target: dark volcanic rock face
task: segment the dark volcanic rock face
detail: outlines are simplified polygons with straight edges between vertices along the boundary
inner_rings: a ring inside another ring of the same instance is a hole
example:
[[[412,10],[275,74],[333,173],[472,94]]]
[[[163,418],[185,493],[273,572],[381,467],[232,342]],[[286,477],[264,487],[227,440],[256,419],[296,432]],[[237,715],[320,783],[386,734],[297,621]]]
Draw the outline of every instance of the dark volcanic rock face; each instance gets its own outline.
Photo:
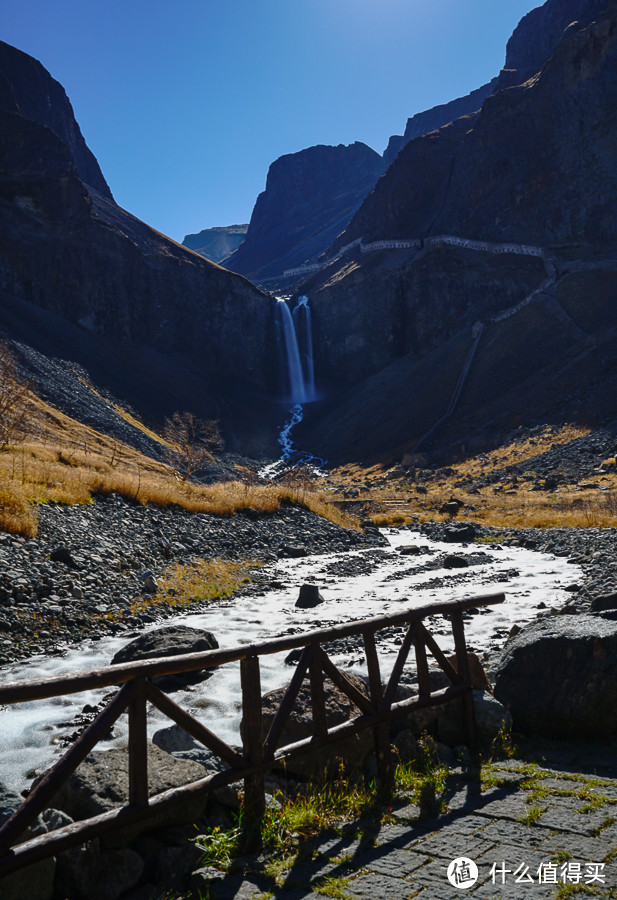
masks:
[[[382,173],[384,166],[382,158],[365,144],[358,142],[348,146],[317,146],[281,157],[270,166],[265,190],[257,198],[245,242],[226,262],[227,267],[255,279],[266,278],[281,274],[284,270],[301,265],[308,260],[314,261],[332,242],[343,229]]]
[[[360,258],[361,265],[343,271],[332,281],[315,287],[310,293],[313,316],[315,360],[322,386],[327,389],[354,385],[406,354],[419,358],[446,341],[463,327],[490,317],[519,302],[543,280],[544,270],[540,260],[510,255],[481,254],[453,248],[435,248],[417,256],[412,252],[369,254]]]
[[[384,159],[389,166],[404,146],[414,139],[442,127],[459,118],[470,114],[479,110],[483,102],[495,89],[497,82],[497,77],[490,82],[462,97],[419,113],[408,119],[404,134],[392,136],[384,153]]]
[[[507,44],[506,53],[505,74],[509,84],[513,84],[512,78],[516,78],[516,83],[521,83],[540,69],[555,49],[567,28],[575,23],[578,28],[584,27],[600,15],[606,7],[606,0],[548,0],[543,5],[534,9],[522,18]]]
[[[465,96],[419,113],[408,119],[404,134],[392,136],[383,157],[389,166],[397,155],[411,140],[443,127],[461,117],[479,111],[485,99],[497,90],[520,84],[539,71],[554,51],[568,26],[579,29],[593,21],[606,6],[606,0],[547,0],[545,4],[529,12],[519,23],[507,44],[505,65],[498,77]]]
[[[268,299],[243,278],[232,275],[146,226],[115,204],[91,154],[87,150],[63,91],[37,62],[13,48],[4,49],[0,111],[0,288],[5,298],[25,300],[61,316],[98,336],[136,342],[182,360],[183,365],[200,376],[211,375],[223,389],[233,383],[264,390],[268,383],[267,361],[271,336],[271,305]]]
[[[75,119],[72,107],[62,86],[54,80],[38,61],[0,40],[0,109],[11,111],[48,128],[58,136],[67,148],[81,180],[101,193],[111,199],[111,193],[94,156],[87,146]]]
[[[581,31],[569,30],[540,73],[523,85],[499,91],[485,100],[481,112],[409,143],[403,150],[337,242],[340,246],[362,235],[374,237],[420,237],[432,234],[456,234],[491,240],[509,240],[546,245],[564,242],[613,244],[617,237],[617,220],[614,215],[617,190],[615,163],[617,84],[617,11],[612,2],[605,16]]]

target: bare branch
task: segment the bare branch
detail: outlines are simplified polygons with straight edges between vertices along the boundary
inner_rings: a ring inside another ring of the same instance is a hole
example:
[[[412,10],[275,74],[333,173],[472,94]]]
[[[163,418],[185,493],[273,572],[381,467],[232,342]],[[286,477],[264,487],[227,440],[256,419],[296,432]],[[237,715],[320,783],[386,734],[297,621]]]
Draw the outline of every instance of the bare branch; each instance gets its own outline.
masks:
[[[170,463],[182,481],[186,481],[203,469],[206,464],[214,461],[214,454],[221,449],[223,444],[217,421],[213,420],[204,421],[196,417],[192,412],[175,412],[172,417],[165,419],[164,436],[173,449],[170,455]]]
[[[16,357],[8,341],[0,341],[0,450],[6,450],[11,441],[24,436],[28,417],[27,410],[27,404],[28,386],[20,379]]]

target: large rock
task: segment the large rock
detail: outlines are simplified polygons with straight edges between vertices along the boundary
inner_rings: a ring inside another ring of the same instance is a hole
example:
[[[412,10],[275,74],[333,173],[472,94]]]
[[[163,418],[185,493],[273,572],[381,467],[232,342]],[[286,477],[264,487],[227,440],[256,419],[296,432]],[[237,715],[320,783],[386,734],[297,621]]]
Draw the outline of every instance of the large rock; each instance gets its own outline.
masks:
[[[56,895],[68,900],[116,900],[128,890],[137,884],[144,870],[144,861],[136,851],[128,847],[101,849],[99,838],[67,850],[58,857],[55,887]]]
[[[347,774],[360,770],[364,760],[373,748],[373,736],[369,729],[342,741],[311,752],[305,756],[290,760],[286,765],[287,771],[303,778],[317,780],[338,775],[341,770]],[[309,680],[305,678],[279,741],[279,747],[312,737],[313,729]],[[324,685],[327,724],[331,727],[343,723],[360,713],[348,697],[326,679]],[[263,698],[263,731],[266,736],[283,699],[286,687],[266,693]],[[368,695],[366,684],[360,677],[347,673],[350,679],[359,690]]]
[[[55,859],[51,858],[36,863],[26,869],[18,871],[7,876],[0,881],[0,900],[51,900],[53,893],[55,866]],[[23,798],[0,783],[0,827],[16,811],[23,802]],[[41,818],[38,818],[34,824],[20,837],[20,841],[24,841],[48,831]]]
[[[617,734],[617,622],[596,614],[545,618],[524,628],[508,643],[495,670],[495,695],[512,713],[516,730],[548,736],[580,738],[601,737]]]
[[[300,588],[298,597],[295,604],[296,608],[312,608],[319,605],[325,601],[319,590],[318,585],[305,583]]]
[[[182,625],[175,626],[165,626],[141,635],[129,643],[115,654],[111,661],[111,665],[148,659],[166,657],[211,650],[219,647],[218,641],[210,631],[202,631]]]
[[[444,537],[447,542],[458,543],[465,543],[471,541],[473,541],[477,533],[476,527],[471,523],[457,523],[447,526],[444,530]]]
[[[54,806],[76,820],[88,818],[128,804],[129,790],[128,765],[128,749],[114,749],[106,751],[96,751],[90,754],[54,797]],[[148,777],[150,796],[204,778],[204,768],[197,763],[174,757],[154,745],[148,745]],[[192,823],[201,816],[206,804],[206,796],[189,798],[172,809],[160,812],[148,822],[120,828],[105,835],[101,840],[103,845],[112,846],[127,842],[143,831],[179,824]]]

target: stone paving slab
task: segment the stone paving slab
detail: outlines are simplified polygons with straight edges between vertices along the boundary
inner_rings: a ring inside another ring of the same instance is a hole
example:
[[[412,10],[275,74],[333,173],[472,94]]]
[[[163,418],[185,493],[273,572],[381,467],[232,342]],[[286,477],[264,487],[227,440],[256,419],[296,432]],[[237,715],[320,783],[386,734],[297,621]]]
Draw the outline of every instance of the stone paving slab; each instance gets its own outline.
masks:
[[[428,863],[428,855],[404,849],[397,849],[384,853],[382,847],[363,855],[362,860],[364,867],[375,873],[389,875],[393,877],[405,877]]]
[[[465,850],[471,841],[457,833],[443,829],[414,845],[416,850],[431,857],[444,857],[450,860],[459,857],[471,855]],[[488,841],[474,835],[472,842],[475,855],[479,856],[491,849],[494,845],[493,841]]]
[[[603,837],[587,837],[576,835],[576,837],[561,832],[557,834],[553,834],[543,841],[541,846],[543,851],[554,854],[562,851],[571,852],[573,857],[591,862],[598,862],[603,861],[605,856],[614,846]]]
[[[606,813],[601,810],[592,811],[584,814],[580,812],[580,801],[573,803],[567,803],[572,798],[559,798],[559,802],[554,802],[557,798],[551,798],[551,806],[546,807],[546,801],[541,804],[545,808],[542,814],[537,820],[539,825],[557,830],[590,837],[594,836],[595,829],[602,825],[606,818]]]
[[[361,898],[363,900],[407,900],[417,894],[417,887],[401,878],[397,878],[372,872],[368,872],[357,877],[345,885],[345,892],[354,898]]]
[[[510,796],[512,795],[496,799],[477,808],[476,811],[479,815],[517,821],[528,815],[530,808],[526,801],[526,797],[520,795]]]
[[[524,764],[508,763],[518,780],[480,793],[478,781],[464,785],[458,780],[446,794],[449,810],[434,819],[417,822],[417,807],[401,805],[393,816],[395,821],[377,828],[369,823],[360,823],[359,836],[330,836],[306,846],[317,856],[296,862],[284,876],[281,888],[268,887],[274,897],[284,900],[316,900],[327,896],[366,900],[456,900],[466,896],[478,900],[552,900],[563,883],[539,883],[539,869],[556,878],[586,871],[587,863],[602,863],[609,858],[602,872],[605,881],[592,886],[594,896],[608,895],[611,889],[617,890],[617,863],[606,856],[617,847],[617,821],[595,834],[593,830],[614,813],[617,819],[617,808],[607,804],[586,814],[579,812],[586,800],[552,793],[534,803],[544,809],[538,820],[526,823],[520,821],[535,805],[526,802],[534,787],[521,777]],[[463,891],[449,883],[447,873],[451,861],[464,856],[478,865],[478,882]],[[558,778],[553,770],[535,771],[534,782],[557,793],[564,788],[583,791],[592,788],[582,777],[572,781]],[[256,900],[263,888],[263,879],[236,880],[233,891],[221,895],[221,900]],[[599,796],[610,789],[617,791],[617,782],[602,784]]]
[[[542,827],[538,825],[527,825],[516,821],[491,819],[478,835],[483,840],[495,844],[506,843],[511,845],[534,848],[548,839],[553,833],[551,829]]]

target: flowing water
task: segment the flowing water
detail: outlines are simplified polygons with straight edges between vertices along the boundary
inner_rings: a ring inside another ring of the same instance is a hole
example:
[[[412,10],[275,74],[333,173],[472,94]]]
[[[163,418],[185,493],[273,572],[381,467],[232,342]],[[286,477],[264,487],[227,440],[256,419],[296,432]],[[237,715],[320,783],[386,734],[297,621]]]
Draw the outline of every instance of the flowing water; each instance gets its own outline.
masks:
[[[389,547],[279,561],[264,569],[277,582],[268,592],[213,602],[204,611],[167,620],[165,624],[180,623],[213,631],[222,647],[232,647],[339,623],[399,611],[430,602],[505,591],[507,600],[503,605],[486,608],[466,621],[467,644],[478,652],[502,645],[511,626],[531,621],[543,606],[558,607],[569,597],[562,588],[580,577],[580,569],[565,560],[519,548],[472,545],[464,547],[436,543],[406,530],[388,532]],[[14,705],[0,710],[0,781],[19,791],[28,785],[34,772],[49,765],[58,751],[58,741],[76,730],[72,720],[86,703],[97,704],[110,690],[105,689],[61,698]],[[175,700],[229,743],[239,743],[240,699],[239,664],[233,663],[217,669],[208,680],[173,694]],[[40,657],[0,669],[1,682],[92,670],[107,665],[116,651],[129,642],[127,636],[86,642],[61,657]],[[263,692],[286,684],[293,671],[280,654],[261,658],[261,678]],[[330,649],[335,664],[364,673],[361,644],[349,639]],[[453,570],[424,568],[442,553],[481,554],[480,564]],[[385,633],[377,646],[384,673],[389,674],[401,639],[400,630]],[[300,586],[306,582],[318,584],[325,602],[312,610],[294,607]],[[438,616],[427,623],[443,650],[452,650],[449,622]],[[123,718],[115,728],[113,739],[98,747],[126,746],[126,723]],[[172,724],[155,711],[149,712],[149,733]],[[414,557],[401,555],[395,548],[412,542],[420,546],[422,552]]]
[[[308,399],[297,337],[293,318],[286,300],[278,299],[276,305],[279,325],[282,331],[283,339],[283,367],[289,389],[289,398],[293,404],[302,404]]]

